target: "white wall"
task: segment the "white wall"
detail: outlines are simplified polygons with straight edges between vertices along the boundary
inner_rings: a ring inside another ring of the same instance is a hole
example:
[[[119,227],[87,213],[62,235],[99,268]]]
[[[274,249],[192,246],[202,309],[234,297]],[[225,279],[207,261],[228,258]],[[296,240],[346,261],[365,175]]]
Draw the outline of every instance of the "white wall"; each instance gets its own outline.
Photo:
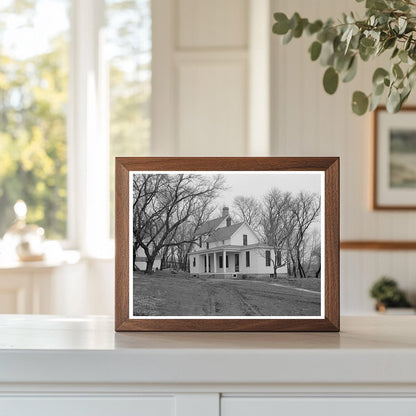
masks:
[[[251,244],[255,244],[258,243],[258,239],[254,232],[245,224],[243,224],[231,237],[231,245],[236,245],[240,246],[243,245],[243,235],[247,235],[247,245]]]
[[[297,11],[311,18],[337,17],[344,11],[361,9],[363,5],[351,0],[270,0],[271,8],[266,0],[154,0],[153,121],[152,151],[154,155],[217,156],[268,155],[288,156],[336,155],[341,157],[341,237],[345,240],[376,239],[385,240],[416,239],[416,212],[374,212],[370,210],[371,181],[371,116],[357,117],[350,112],[351,93],[356,89],[370,90],[372,70],[376,64],[359,64],[359,77],[351,83],[342,85],[332,98],[324,93],[321,80],[324,69],[309,59],[307,49],[311,42],[309,38],[295,39],[289,45],[281,46],[279,38],[273,35],[265,38],[263,29],[272,23],[271,12],[280,10],[289,13]],[[372,302],[367,293],[371,283],[383,274],[388,274],[396,278],[404,288],[416,295],[416,257],[414,252],[342,251],[341,256],[341,310],[343,314],[361,314],[372,312]],[[113,267],[108,264],[96,262],[89,272],[89,291],[102,299],[98,306],[92,300],[90,313],[112,313],[113,291]],[[270,67],[266,55],[271,42]],[[270,132],[271,141],[265,144],[265,136]],[[264,105],[270,97],[271,106]],[[245,258],[241,258],[241,265],[245,264]]]
[[[268,82],[268,48],[264,48],[263,42],[253,45],[253,39],[269,41],[267,25],[257,26],[255,33],[250,30],[252,5],[263,12],[256,19],[269,21],[269,0],[153,0],[153,49],[152,76],[153,80],[152,117],[152,155],[208,156],[242,156],[249,153],[255,154],[259,148],[264,149],[268,146],[269,129],[267,116],[268,88],[255,88]],[[254,149],[252,145],[252,131],[256,131],[261,143]],[[258,110],[265,107],[265,110],[254,113],[250,106],[254,102]],[[254,70],[249,66],[255,61]]]
[[[372,71],[378,63],[359,64],[359,77],[349,84],[342,84],[334,96],[327,95],[323,90],[321,81],[324,70],[319,64],[310,62],[307,50],[311,42],[310,38],[295,39],[288,45],[282,45],[278,37],[272,35],[272,123],[271,127],[272,135],[271,146],[273,155],[286,156],[313,156],[324,155],[341,157],[341,240],[415,240],[416,230],[416,212],[373,212],[370,207],[372,167],[371,140],[371,115],[360,117],[351,114],[350,106],[352,91],[359,89],[370,92]],[[368,295],[368,290],[372,282],[384,274],[389,274],[398,280],[404,288],[416,295],[415,252],[401,252],[341,251],[341,309],[343,314],[367,313],[372,311],[372,302]],[[350,0],[290,0],[272,0],[272,11],[296,12],[313,19],[340,16],[343,11],[362,10],[363,6]]]

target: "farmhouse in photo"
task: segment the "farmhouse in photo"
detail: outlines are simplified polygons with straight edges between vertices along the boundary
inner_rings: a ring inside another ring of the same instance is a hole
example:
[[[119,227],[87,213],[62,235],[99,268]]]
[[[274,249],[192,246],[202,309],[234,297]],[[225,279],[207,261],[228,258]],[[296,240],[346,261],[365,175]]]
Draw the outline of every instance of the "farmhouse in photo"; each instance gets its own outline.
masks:
[[[246,222],[233,223],[228,207],[224,207],[222,211],[222,216],[206,222],[196,231],[198,242],[194,245],[190,255],[190,273],[196,275],[210,274],[217,275],[227,278],[231,277],[236,278],[243,274],[271,276],[274,272],[273,265],[271,260],[275,255],[273,247],[265,244],[260,243],[258,236]],[[288,268],[284,266],[277,269],[277,273],[286,273]]]
[[[188,317],[205,316],[321,316],[321,174],[293,172],[283,173],[225,172],[190,172],[178,173],[138,172],[131,175],[131,242],[132,246],[131,271],[133,294],[131,306],[132,316]]]

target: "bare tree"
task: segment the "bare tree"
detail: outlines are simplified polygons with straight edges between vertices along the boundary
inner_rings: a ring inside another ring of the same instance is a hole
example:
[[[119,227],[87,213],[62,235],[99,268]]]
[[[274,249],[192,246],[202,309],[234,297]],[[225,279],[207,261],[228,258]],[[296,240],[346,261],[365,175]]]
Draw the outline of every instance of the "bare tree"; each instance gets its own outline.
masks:
[[[134,237],[133,250],[135,263],[135,254],[139,246],[143,249],[147,260],[146,265],[146,273],[151,273],[155,259],[166,247],[177,246],[185,243],[191,244],[197,240],[194,234],[190,234],[180,239],[176,238],[178,230],[200,210],[204,213],[212,209],[212,203],[224,186],[224,179],[221,175],[211,176],[192,174],[136,174],[133,179],[133,229]]]
[[[238,196],[234,198],[233,205],[234,211],[237,221],[246,222],[254,231],[259,232],[260,225],[261,221],[261,205],[257,199],[253,197]]]
[[[286,248],[288,239],[293,232],[294,226],[294,217],[292,209],[292,198],[289,192],[282,192],[275,188],[270,191],[264,198],[261,213],[261,234],[264,243],[273,247],[273,256],[271,256],[271,261],[273,265],[273,274],[275,279],[277,276],[277,269],[287,263],[283,263],[282,253]]]
[[[294,262],[294,271],[295,277],[299,273],[299,277],[307,277],[303,265],[303,259],[302,246],[305,241],[306,233],[312,223],[316,221],[320,213],[320,199],[317,194],[301,192],[292,202],[292,211],[295,222],[294,234],[292,236],[292,240],[293,244],[291,244],[290,248],[292,259]]]

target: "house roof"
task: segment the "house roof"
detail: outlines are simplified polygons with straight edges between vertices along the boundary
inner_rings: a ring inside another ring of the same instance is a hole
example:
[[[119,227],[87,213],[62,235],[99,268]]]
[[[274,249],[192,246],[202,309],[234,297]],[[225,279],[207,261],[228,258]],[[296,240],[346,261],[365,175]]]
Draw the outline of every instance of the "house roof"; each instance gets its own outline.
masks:
[[[200,227],[198,229],[196,232],[196,235],[199,236],[211,233],[212,232],[217,229],[217,228],[226,217],[220,217],[212,220],[210,220],[205,223]]]
[[[230,225],[230,226],[218,228],[207,238],[206,242],[213,242],[226,240],[230,238],[240,227],[240,226],[245,223],[241,222],[239,223]]]

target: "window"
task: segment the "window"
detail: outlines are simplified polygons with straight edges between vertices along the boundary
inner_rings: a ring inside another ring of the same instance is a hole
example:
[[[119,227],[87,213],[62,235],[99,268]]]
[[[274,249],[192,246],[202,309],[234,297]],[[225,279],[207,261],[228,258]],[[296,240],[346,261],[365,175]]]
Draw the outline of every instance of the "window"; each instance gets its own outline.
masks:
[[[1,119],[0,140],[0,238],[14,220],[13,206],[17,199],[23,199],[28,207],[27,221],[44,227],[47,238],[67,238],[67,120],[70,26],[70,0],[35,0],[31,1],[7,0],[0,3],[0,115]]]
[[[193,267],[196,267],[196,257],[193,257]]]
[[[199,245],[202,249],[202,237],[199,237]]]
[[[246,267],[250,267],[250,253],[248,250],[246,253]]]
[[[226,268],[230,267],[229,266],[229,259],[227,254],[226,256]]]
[[[223,257],[221,254],[219,257],[219,268],[223,268]]]
[[[206,249],[209,249],[210,247],[209,243],[207,241],[206,245]]]
[[[265,254],[266,266],[269,267],[271,263],[271,254],[270,250],[266,250]]]
[[[106,30],[107,42],[106,47],[109,76],[109,127],[110,187],[110,231],[113,236],[114,216],[114,157],[119,156],[141,156],[149,154],[150,138],[150,117],[152,38],[151,21],[151,0],[106,0]]]
[[[3,0],[0,7],[0,238],[13,220],[13,206],[17,199],[24,199],[28,207],[28,220],[45,228],[47,238],[68,239],[75,248],[80,248],[88,255],[102,255],[101,243],[113,236],[114,198],[114,156],[132,155],[136,156],[147,155],[149,151],[152,43],[151,0],[29,0]]]
[[[247,235],[244,234],[243,237],[243,245],[245,245],[246,247],[247,243]]]

